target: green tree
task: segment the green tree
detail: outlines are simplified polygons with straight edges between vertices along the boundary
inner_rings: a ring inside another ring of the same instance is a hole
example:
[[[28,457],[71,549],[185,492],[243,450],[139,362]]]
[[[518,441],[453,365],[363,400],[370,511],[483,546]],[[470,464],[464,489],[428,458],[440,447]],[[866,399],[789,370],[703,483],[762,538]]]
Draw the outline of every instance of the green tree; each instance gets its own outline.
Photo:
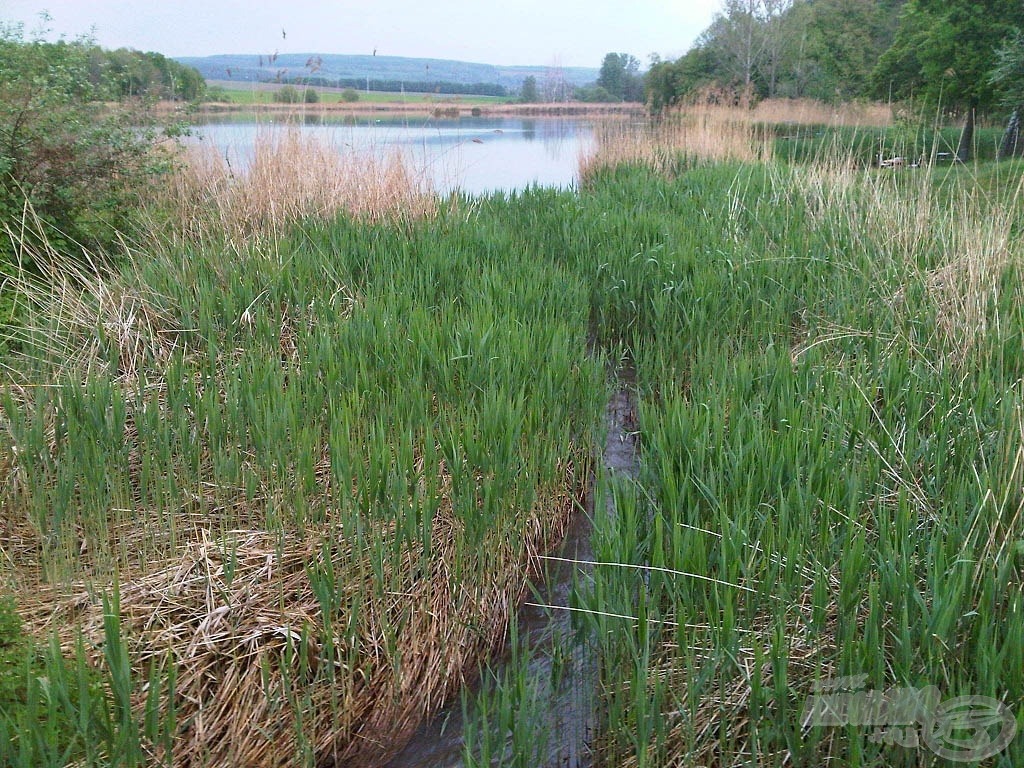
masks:
[[[997,65],[997,51],[1015,28],[1024,27],[1024,4],[1017,0],[910,0],[905,7],[893,45],[881,59],[873,77],[876,92],[880,95],[886,87],[896,96],[916,96],[925,102],[963,111],[965,120],[957,155],[962,162],[969,159],[977,111],[989,111],[999,105],[998,89],[991,76]]]
[[[640,101],[643,97],[643,82],[639,75],[640,62],[633,56],[625,53],[607,53],[600,68],[600,73],[596,84],[605,90],[615,101]]]
[[[1010,36],[996,53],[996,65],[989,77],[999,92],[1002,104],[1012,110],[999,150],[999,157],[1004,158],[1024,154],[1024,140],[1021,136],[1021,123],[1024,118],[1024,33],[1019,29]]]
[[[905,0],[723,0],[720,13],[700,36],[692,49],[677,62],[656,62],[645,79],[646,97],[655,109],[685,98],[686,94],[709,86],[751,97],[811,97],[830,101],[864,96],[870,85],[869,76],[880,55],[890,46],[899,11]]]
[[[520,100],[524,103],[535,103],[539,101],[539,94],[536,77],[531,75],[524,78],[520,92]]]
[[[103,51],[96,46],[90,54],[94,62],[92,80],[97,86],[106,85],[110,91],[110,98],[137,97],[192,102],[201,100],[205,92],[205,81],[197,70],[183,65],[158,53],[144,53],[129,49],[120,49],[113,51]]]
[[[693,48],[683,56],[673,62],[654,59],[644,78],[645,99],[652,111],[656,113],[680,103],[687,95],[714,82],[717,75],[716,63],[713,53],[709,48],[697,46]]]
[[[898,16],[895,6],[871,0],[818,0],[807,7],[804,43],[805,56],[813,63],[813,77],[802,95],[829,101],[845,101],[865,95],[872,87],[872,72],[881,54],[891,45]]]
[[[574,88],[573,98],[577,101],[588,103],[605,103],[614,101],[613,97],[602,86],[595,84],[588,85]]]

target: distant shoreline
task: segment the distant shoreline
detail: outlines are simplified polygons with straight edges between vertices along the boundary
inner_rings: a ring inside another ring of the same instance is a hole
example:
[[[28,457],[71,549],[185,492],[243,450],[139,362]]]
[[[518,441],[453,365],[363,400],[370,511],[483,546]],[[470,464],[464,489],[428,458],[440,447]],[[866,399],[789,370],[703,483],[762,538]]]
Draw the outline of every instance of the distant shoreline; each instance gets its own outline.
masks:
[[[323,114],[342,115],[377,114],[387,113],[455,118],[501,116],[518,117],[641,117],[647,114],[645,106],[637,103],[598,104],[578,102],[539,104],[467,104],[452,100],[413,103],[391,102],[288,104],[249,104],[214,102],[199,105],[192,114],[203,115],[213,115],[254,112],[281,115],[293,114],[300,116]],[[181,106],[169,103],[168,108],[178,108]]]

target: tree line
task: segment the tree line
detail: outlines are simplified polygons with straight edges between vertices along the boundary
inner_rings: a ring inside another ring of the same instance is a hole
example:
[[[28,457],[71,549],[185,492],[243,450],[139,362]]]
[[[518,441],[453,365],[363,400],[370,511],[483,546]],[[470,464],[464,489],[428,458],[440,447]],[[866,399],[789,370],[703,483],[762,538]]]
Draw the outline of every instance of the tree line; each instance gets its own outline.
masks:
[[[1024,69],[1024,4],[1019,0],[725,0],[721,11],[686,54],[673,62],[654,58],[645,78],[645,97],[655,111],[686,101],[703,98],[744,102],[767,97],[810,98],[833,102],[862,98],[905,101],[924,109],[941,109],[965,115],[965,138],[968,144],[977,113],[993,116],[1012,111],[1019,125],[1024,96],[1021,76]]]
[[[321,87],[361,90],[366,89],[376,92],[396,93],[400,92],[490,96],[505,97],[510,93],[506,86],[495,83],[483,83],[467,84],[445,81],[410,81],[395,79],[357,78],[340,78],[317,76],[300,76],[302,77],[283,78],[281,82],[302,86]]]
[[[671,105],[704,90],[739,100],[779,97],[808,98],[831,102],[869,96],[871,74],[881,54],[893,43],[904,0],[725,0],[720,12],[686,55],[675,61],[653,60],[646,79],[647,94],[655,108]]]

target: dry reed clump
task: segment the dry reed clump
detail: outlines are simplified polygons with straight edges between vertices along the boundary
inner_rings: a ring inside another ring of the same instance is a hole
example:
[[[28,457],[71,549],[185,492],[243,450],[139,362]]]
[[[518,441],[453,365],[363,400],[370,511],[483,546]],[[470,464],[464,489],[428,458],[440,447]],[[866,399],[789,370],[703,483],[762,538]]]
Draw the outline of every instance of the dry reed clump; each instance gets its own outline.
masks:
[[[141,371],[163,365],[180,346],[182,329],[156,296],[144,293],[128,281],[75,265],[71,269],[52,276],[49,288],[30,276],[18,282],[21,300],[45,311],[33,311],[29,317],[45,321],[13,327],[11,337],[31,350],[37,362],[49,367],[52,380],[83,380],[100,365],[108,363],[114,379],[121,384],[135,381]],[[15,380],[25,373],[21,367],[4,366]],[[23,355],[14,355],[12,359],[23,360]]]
[[[787,178],[775,177],[775,188],[781,196],[795,192],[811,215],[812,225],[832,230],[837,239],[851,240],[856,252],[873,255],[872,267],[878,274],[879,291],[895,311],[920,311],[907,305],[908,288],[914,284],[922,285],[935,313],[935,333],[945,360],[960,364],[988,332],[1005,270],[1022,259],[1021,244],[1012,237],[1014,212],[1020,200],[1021,186],[1009,201],[996,202],[977,192],[952,191],[952,200],[937,196],[929,173],[923,170],[916,184],[901,185],[886,172],[856,170],[853,163],[836,160],[795,168]],[[843,329],[845,334],[858,329]]]
[[[593,151],[580,159],[580,179],[586,180],[601,169],[630,164],[646,165],[661,174],[673,175],[688,164],[695,162],[748,161],[768,160],[771,155],[771,146],[765,134],[748,119],[746,109],[713,106],[699,106],[679,109],[652,123],[641,126],[621,121],[600,123],[596,130],[596,145]]]
[[[343,152],[316,137],[303,137],[298,130],[282,129],[260,132],[247,167],[237,170],[213,148],[190,146],[184,150],[180,169],[158,193],[156,204],[169,210],[174,227],[183,227],[175,234],[187,240],[199,241],[214,233],[223,233],[244,243],[281,231],[286,225],[308,217],[332,218],[344,213],[365,221],[407,220],[430,216],[436,211],[437,202],[424,178],[413,170],[408,159],[396,151],[382,157],[372,153]]]
[[[380,530],[373,545],[336,523],[295,533],[237,530],[214,536],[202,529],[180,548],[180,556],[119,587],[120,626],[136,680],[145,680],[151,669],[175,669],[174,704],[178,722],[171,755],[161,755],[159,745],[147,746],[157,759],[183,766],[291,766],[305,753],[317,765],[379,766],[403,746],[425,716],[438,709],[501,639],[525,586],[523,574],[537,567],[540,554],[559,539],[578,500],[573,466],[564,465],[566,486],[541,492],[527,519],[525,541],[491,541],[469,552],[461,538],[462,526],[448,501],[451,487],[442,465],[442,504],[435,518],[428,555],[420,542],[406,542],[398,556],[379,559],[395,536],[394,530]],[[81,629],[93,663],[103,664],[105,615],[93,589],[70,597],[42,592],[24,612],[38,634],[56,630],[69,654]],[[133,705],[140,718],[147,704],[145,691],[138,693]]]
[[[836,106],[809,99],[786,99],[776,98],[760,101],[750,112],[749,117],[753,122],[767,124],[826,125],[852,127],[886,127],[892,124],[893,118],[892,108],[886,104],[874,102],[845,102]]]

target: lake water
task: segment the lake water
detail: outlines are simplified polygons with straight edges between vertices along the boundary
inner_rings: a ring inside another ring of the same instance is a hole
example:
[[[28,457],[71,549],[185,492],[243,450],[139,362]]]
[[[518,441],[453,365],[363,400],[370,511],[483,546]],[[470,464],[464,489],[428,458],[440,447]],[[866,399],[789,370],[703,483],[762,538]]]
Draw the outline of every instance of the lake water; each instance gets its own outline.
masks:
[[[252,155],[256,137],[263,132],[290,128],[332,144],[343,151],[383,153],[397,150],[443,194],[458,189],[471,195],[501,190],[518,190],[534,184],[570,188],[576,184],[580,156],[591,149],[594,139],[593,123],[586,120],[558,118],[503,118],[465,117],[457,119],[313,115],[287,121],[268,116],[244,119],[234,115],[208,118],[194,128],[192,141],[210,144],[226,155],[235,167],[244,167]]]

